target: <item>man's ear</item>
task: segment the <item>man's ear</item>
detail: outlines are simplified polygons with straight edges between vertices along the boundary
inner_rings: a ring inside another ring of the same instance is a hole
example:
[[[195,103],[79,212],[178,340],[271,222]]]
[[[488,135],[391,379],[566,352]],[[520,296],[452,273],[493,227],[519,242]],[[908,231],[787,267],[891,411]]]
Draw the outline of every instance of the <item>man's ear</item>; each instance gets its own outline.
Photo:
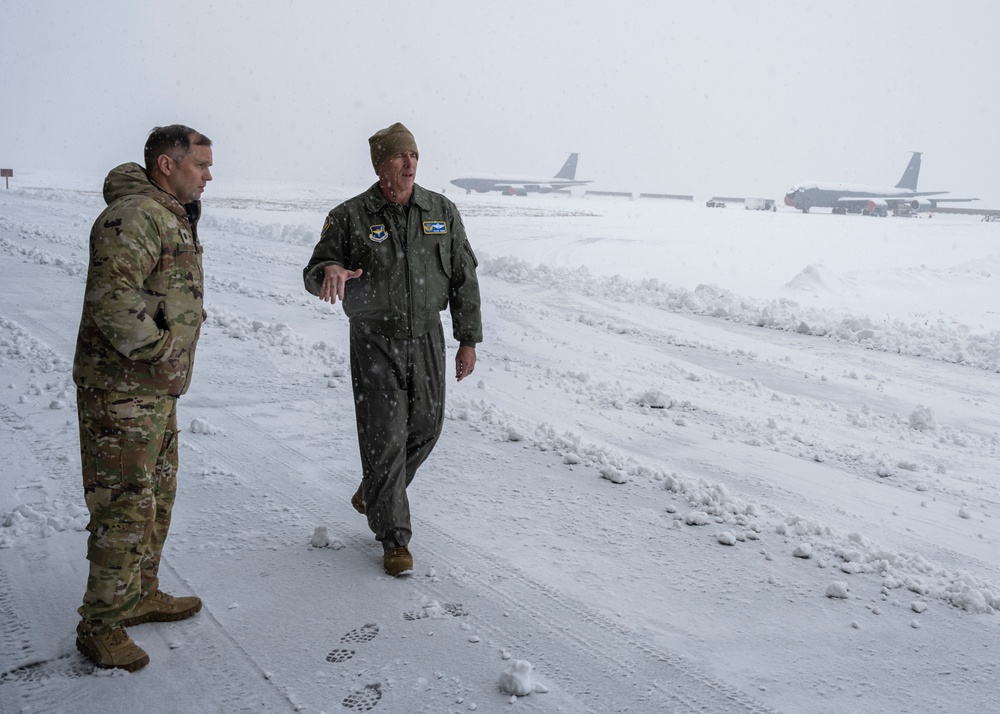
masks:
[[[165,153],[158,155],[156,161],[157,169],[160,174],[164,176],[169,176],[172,169],[173,160]]]

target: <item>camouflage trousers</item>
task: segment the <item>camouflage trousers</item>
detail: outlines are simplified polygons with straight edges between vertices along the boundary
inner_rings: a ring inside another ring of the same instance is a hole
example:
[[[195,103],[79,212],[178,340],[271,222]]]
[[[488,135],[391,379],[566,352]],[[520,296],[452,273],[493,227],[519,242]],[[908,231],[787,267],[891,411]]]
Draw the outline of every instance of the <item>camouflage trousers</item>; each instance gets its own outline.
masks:
[[[86,591],[79,612],[85,626],[95,631],[109,628],[131,613],[142,598],[158,589],[158,570],[161,553],[168,531],[176,492],[177,444],[176,397],[165,395],[140,396],[106,390],[77,388],[84,495],[90,514],[88,548],[90,567]]]
[[[418,338],[389,338],[367,331],[362,325],[351,322],[350,358],[357,426],[363,475],[361,489],[370,528],[386,549],[408,544],[412,532],[407,489],[420,465],[427,459],[437,442],[443,428],[445,392],[445,349],[443,331],[440,325],[429,333]]]

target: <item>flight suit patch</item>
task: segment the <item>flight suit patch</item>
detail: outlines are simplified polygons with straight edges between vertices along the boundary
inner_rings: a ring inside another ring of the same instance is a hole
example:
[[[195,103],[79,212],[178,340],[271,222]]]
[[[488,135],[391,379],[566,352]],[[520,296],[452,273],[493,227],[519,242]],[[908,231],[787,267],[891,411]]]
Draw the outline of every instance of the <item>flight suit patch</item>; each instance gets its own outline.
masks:
[[[369,239],[376,243],[384,242],[389,236],[384,224],[370,226]]]
[[[441,234],[447,234],[447,225],[445,221],[425,221],[422,223],[424,235]]]

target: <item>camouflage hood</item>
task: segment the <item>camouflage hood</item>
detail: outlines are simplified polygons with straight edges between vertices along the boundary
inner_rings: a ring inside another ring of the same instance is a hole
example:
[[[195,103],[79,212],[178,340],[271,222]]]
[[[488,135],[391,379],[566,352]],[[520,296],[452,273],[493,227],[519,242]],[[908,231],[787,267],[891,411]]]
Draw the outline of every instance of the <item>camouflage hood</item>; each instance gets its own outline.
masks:
[[[200,216],[200,201],[195,201],[183,207],[176,198],[162,189],[148,178],[144,168],[137,163],[129,162],[112,169],[104,181],[103,194],[105,201],[109,206],[115,201],[128,196],[142,195],[152,199],[180,217]]]

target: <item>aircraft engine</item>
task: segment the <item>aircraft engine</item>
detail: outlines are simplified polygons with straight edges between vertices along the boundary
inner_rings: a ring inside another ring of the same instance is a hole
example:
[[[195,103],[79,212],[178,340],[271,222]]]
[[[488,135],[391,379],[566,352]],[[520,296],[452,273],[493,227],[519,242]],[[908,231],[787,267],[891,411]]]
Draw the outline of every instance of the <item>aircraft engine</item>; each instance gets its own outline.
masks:
[[[910,208],[915,211],[927,211],[932,210],[936,207],[934,203],[928,200],[922,199],[914,199],[907,202]]]
[[[874,216],[887,216],[888,204],[884,199],[872,199],[868,201],[866,206],[862,213],[865,215]]]

